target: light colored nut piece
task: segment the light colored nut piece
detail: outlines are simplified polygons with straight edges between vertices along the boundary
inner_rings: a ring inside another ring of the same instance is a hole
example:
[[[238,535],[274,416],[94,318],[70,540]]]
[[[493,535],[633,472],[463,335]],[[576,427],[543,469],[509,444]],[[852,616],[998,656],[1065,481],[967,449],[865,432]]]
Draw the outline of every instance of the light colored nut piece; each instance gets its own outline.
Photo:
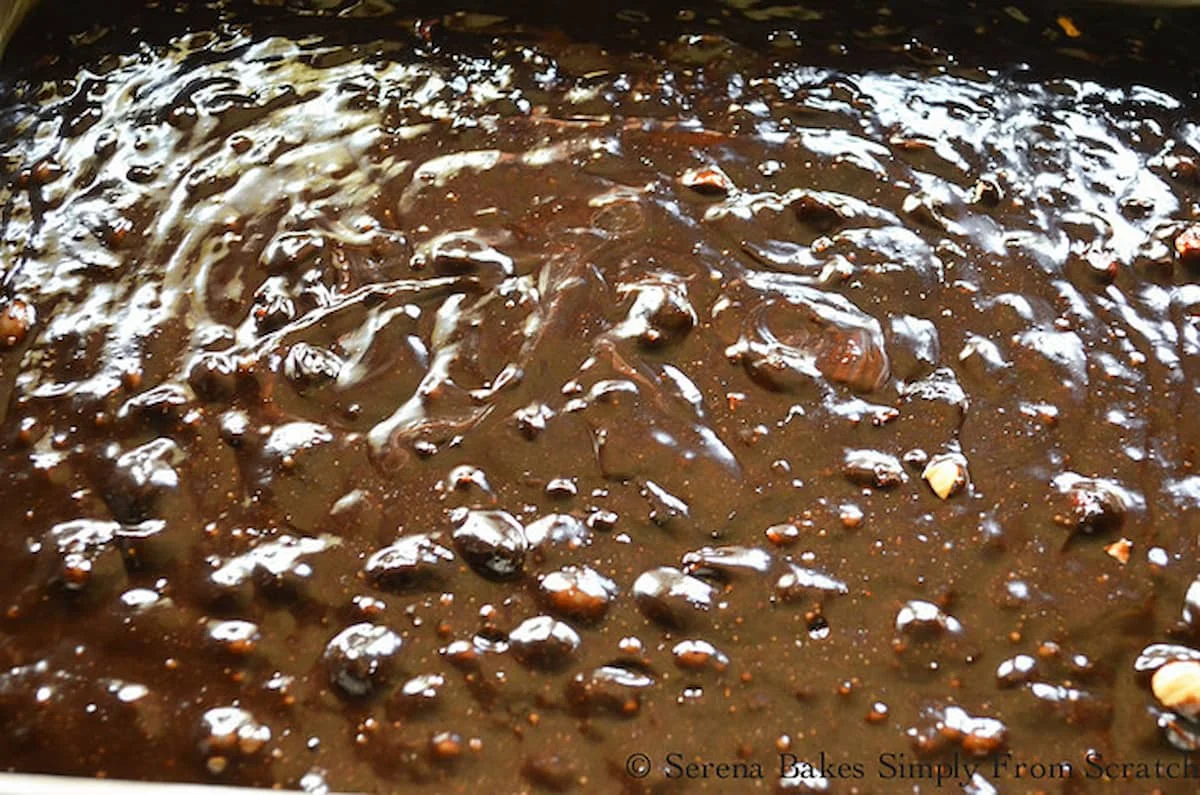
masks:
[[[933,491],[943,500],[947,499],[966,485],[968,479],[966,461],[964,457],[956,453],[947,453],[932,458],[923,471],[922,476],[929,484]]]
[[[1154,695],[1163,706],[1183,716],[1194,718],[1200,715],[1200,661],[1192,660],[1176,660],[1163,665],[1153,675],[1151,685]]]
[[[1110,544],[1105,547],[1105,552],[1123,565],[1127,564],[1130,558],[1133,546],[1133,542],[1124,537]]]

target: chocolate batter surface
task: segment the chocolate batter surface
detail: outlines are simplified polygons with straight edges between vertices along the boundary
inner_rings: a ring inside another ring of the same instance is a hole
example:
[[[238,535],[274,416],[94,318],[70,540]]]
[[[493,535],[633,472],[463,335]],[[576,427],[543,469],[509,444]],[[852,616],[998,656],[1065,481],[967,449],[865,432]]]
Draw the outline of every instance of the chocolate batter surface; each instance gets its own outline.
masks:
[[[1156,697],[1159,667],[1200,657],[1200,475],[1200,242],[1193,16],[1087,9],[1065,16],[1002,5],[836,3],[561,7],[264,1],[260,3],[44,3],[5,55],[0,110],[0,770],[375,792],[664,791],[940,792],[916,761],[956,765],[943,787],[971,792],[1196,792],[1197,780],[1099,780],[1091,764],[1179,764],[1200,739],[1193,703]]]

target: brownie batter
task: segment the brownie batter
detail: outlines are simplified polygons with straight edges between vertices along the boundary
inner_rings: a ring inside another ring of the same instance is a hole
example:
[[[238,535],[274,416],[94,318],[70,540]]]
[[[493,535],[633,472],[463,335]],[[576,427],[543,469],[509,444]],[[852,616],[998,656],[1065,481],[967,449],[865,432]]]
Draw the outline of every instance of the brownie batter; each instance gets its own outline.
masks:
[[[1194,14],[960,3],[789,3],[496,5],[319,1],[44,3],[15,38],[2,66],[0,125],[0,770],[371,792],[655,791],[1006,792],[1196,792],[1200,735],[1200,487],[1200,222]]]

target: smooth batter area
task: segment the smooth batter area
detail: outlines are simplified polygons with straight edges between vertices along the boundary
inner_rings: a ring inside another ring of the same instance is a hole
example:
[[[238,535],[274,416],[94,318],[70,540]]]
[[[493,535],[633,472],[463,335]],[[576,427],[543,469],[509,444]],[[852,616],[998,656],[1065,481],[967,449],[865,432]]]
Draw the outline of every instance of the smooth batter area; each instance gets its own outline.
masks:
[[[1161,706],[1147,684],[1152,669],[1199,652],[1200,596],[1184,600],[1199,567],[1200,233],[1197,214],[1200,103],[1188,92],[1187,48],[1150,14],[1083,11],[1066,21],[1009,8],[717,5],[474,12],[356,3],[87,6],[76,14],[34,14],[5,58],[0,123],[0,769],[374,792],[657,791],[940,791],[912,762],[981,765],[946,788],[975,792],[1107,792],[1084,762],[1183,763],[1180,748],[1200,746],[1200,724]],[[1195,792],[1195,779],[1116,784],[1131,791]],[[1072,780],[1021,777],[1064,761],[1076,767]],[[647,754],[645,778],[626,760]]]

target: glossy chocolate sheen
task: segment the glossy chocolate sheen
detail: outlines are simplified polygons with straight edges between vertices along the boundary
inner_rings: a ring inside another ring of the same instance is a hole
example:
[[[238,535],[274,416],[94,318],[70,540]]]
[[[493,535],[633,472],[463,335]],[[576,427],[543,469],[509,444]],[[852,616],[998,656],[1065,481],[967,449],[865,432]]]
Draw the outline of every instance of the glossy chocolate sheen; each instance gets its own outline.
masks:
[[[1111,792],[1085,775],[1084,757],[1154,764],[1200,744],[1188,707],[1189,666],[1149,682],[1150,671],[1198,656],[1200,479],[1197,473],[1200,294],[1194,16],[1086,9],[1069,17],[1010,6],[727,3],[710,7],[399,7],[362,3],[44,4],[4,59],[0,208],[0,770],[382,792],[771,790],[813,786],[815,777],[781,776],[780,757],[819,766],[829,792],[940,791],[932,780],[889,780],[880,759],[1009,763],[1000,777],[980,774],[966,791]],[[1073,780],[1017,781],[1012,765],[1072,762]],[[1193,792],[1195,782],[1160,780],[1120,791]],[[754,774],[759,782],[718,780],[716,764]]]

